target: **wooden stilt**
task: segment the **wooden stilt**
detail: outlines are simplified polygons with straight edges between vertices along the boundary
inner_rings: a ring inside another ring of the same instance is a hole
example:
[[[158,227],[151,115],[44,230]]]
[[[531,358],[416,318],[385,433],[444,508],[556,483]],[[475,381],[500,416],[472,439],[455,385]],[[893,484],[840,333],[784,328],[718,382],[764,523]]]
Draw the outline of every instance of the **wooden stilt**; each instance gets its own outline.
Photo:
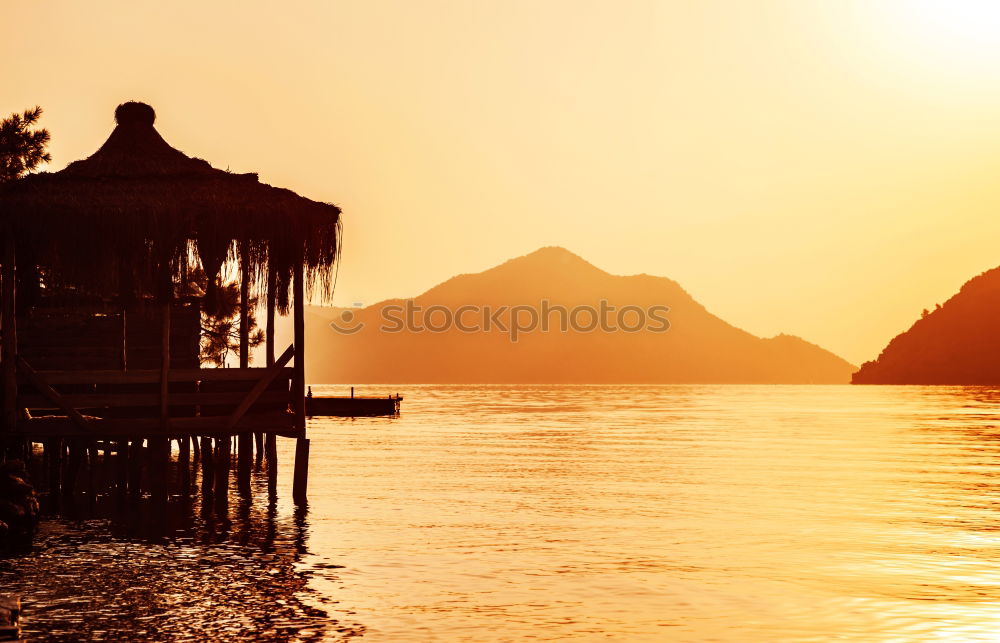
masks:
[[[143,443],[143,439],[135,439],[130,441],[129,450],[129,472],[128,489],[130,496],[137,498],[142,494],[142,471],[145,464],[145,457]]]
[[[94,497],[96,488],[97,476],[99,465],[99,451],[97,443],[93,440],[89,440],[86,446],[87,452],[87,484],[86,493],[92,498]]]
[[[239,365],[241,369],[249,368],[249,321],[250,311],[249,306],[250,268],[248,258],[245,254],[245,249],[240,247],[240,318],[239,328]],[[243,432],[237,436],[238,452],[237,481],[240,494],[245,495],[249,494],[252,462],[253,438],[252,434]]]
[[[16,407],[17,393],[16,369],[17,343],[15,312],[15,247],[12,227],[8,224],[5,229],[2,263],[2,304],[0,306],[0,323],[2,323],[2,361],[1,365],[3,377],[3,417],[2,430],[8,432],[15,430],[17,423],[18,415]]]
[[[248,495],[250,492],[250,487],[252,462],[253,436],[251,433],[241,433],[238,437],[238,488],[241,495]]]
[[[63,447],[63,440],[59,438],[52,438],[45,443],[45,455],[47,460],[48,472],[49,492],[51,497],[55,498],[60,494],[62,475]]]
[[[170,344],[171,324],[172,292],[164,293],[164,301],[161,305],[161,361],[160,384],[160,416],[165,430],[169,427],[169,376],[171,352]],[[166,282],[165,288],[172,289],[169,273],[165,276]]]
[[[76,485],[83,462],[83,446],[78,439],[71,439],[66,441],[67,460],[62,483],[62,493],[67,496],[72,496],[76,489]]]
[[[127,440],[120,440],[114,443],[117,450],[117,454],[115,459],[117,488],[118,493],[125,493],[128,487],[129,467],[129,449]]]
[[[122,371],[127,371],[127,307],[123,305],[121,309],[121,338],[122,338],[120,359]]]
[[[304,269],[301,260],[295,265],[293,289],[293,319],[295,352],[293,378],[293,407],[301,437],[297,439],[293,477],[293,500],[298,504],[306,503],[308,474],[309,450],[309,441],[306,437],[305,388],[304,308],[305,304],[304,285]]]
[[[294,273],[293,312],[294,340],[294,348],[295,352],[292,389],[292,408],[296,415],[298,422],[298,427],[302,433],[302,437],[305,437],[306,418],[305,413],[305,386],[304,310],[305,303],[304,286],[304,271],[301,261],[296,264]]]
[[[231,436],[225,436],[216,440],[217,446],[215,476],[215,489],[216,503],[220,507],[228,507],[228,496],[229,476],[231,460],[232,443]]]
[[[41,441],[42,451],[42,469],[44,472],[48,472],[50,464],[49,464],[51,453],[51,448],[49,445],[49,441],[43,440]]]
[[[297,438],[296,443],[293,490],[293,499],[296,504],[305,504],[307,500],[307,489],[309,460],[310,440],[306,438]]]
[[[170,450],[168,437],[155,437],[147,439],[148,449],[147,457],[148,461],[147,468],[149,476],[149,487],[152,500],[156,502],[165,502],[168,494],[168,462]]]
[[[191,443],[193,448],[194,458],[194,462],[199,462],[201,457],[201,452],[198,437],[191,437]]]
[[[266,323],[265,332],[266,366],[273,366],[275,359],[275,320],[276,298],[276,273],[274,269],[269,266],[268,275],[266,302]]]
[[[248,258],[244,254],[241,246],[240,259],[240,303],[239,330],[239,364],[240,368],[249,368],[249,304],[250,270]]]
[[[268,488],[269,498],[276,498],[278,468],[276,441],[276,435],[273,433],[268,433],[265,440],[266,461],[268,480]]]
[[[214,457],[212,445],[212,439],[208,437],[201,437],[200,441],[202,481],[202,492],[204,496],[207,493],[212,493],[214,486]]]
[[[164,430],[168,429],[170,420],[169,407],[169,382],[171,355],[171,347],[170,343],[173,290],[173,283],[168,260],[160,265],[160,279],[162,279],[162,290],[160,294],[161,324],[161,335],[160,404],[160,418]],[[147,439],[147,470],[151,497],[154,502],[163,503],[167,501],[170,451],[170,438],[157,436]]]
[[[275,364],[275,321],[277,286],[277,277],[275,269],[269,265],[266,296],[266,319],[265,336],[266,364],[269,368]],[[276,449],[274,443],[275,435],[270,433],[265,436],[263,449],[269,475],[269,490],[277,475]],[[257,448],[261,450],[260,441]],[[273,453],[270,449],[275,449]]]
[[[178,454],[178,465],[180,477],[181,493],[187,496],[190,492],[190,487],[191,473],[190,466],[191,438],[186,436],[178,440],[179,445]]]

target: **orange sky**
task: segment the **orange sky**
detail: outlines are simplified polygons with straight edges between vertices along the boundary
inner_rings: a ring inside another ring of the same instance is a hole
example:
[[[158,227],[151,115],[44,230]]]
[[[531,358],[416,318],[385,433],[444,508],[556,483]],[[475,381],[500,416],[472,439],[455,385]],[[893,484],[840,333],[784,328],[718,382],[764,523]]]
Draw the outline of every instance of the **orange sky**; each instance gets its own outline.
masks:
[[[886,341],[975,274],[1000,263],[1000,5],[982,0],[964,3],[911,0],[874,2],[772,1],[757,2],[380,0],[292,2],[129,2],[54,2],[18,3],[16,29],[6,28],[0,51],[4,61],[1,112],[43,105],[55,170],[95,150],[110,132],[114,105],[133,98],[155,105],[159,130],[172,145],[225,169],[260,172],[262,179],[344,207],[346,231],[338,303],[371,303],[390,296],[414,295],[456,273],[477,271],[544,245],[563,245],[610,272],[669,275],[722,318],[757,334],[795,333],[857,362],[873,358]]]

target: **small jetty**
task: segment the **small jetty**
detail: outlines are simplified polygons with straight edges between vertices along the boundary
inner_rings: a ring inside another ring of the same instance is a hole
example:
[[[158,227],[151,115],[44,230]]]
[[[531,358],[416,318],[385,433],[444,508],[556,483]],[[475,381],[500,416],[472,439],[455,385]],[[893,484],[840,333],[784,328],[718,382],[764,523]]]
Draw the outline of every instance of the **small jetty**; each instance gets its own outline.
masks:
[[[111,483],[132,493],[166,499],[165,473],[174,440],[185,462],[192,450],[213,461],[219,490],[227,489],[231,444],[235,440],[239,487],[248,490],[254,449],[265,456],[272,477],[277,468],[276,439],[296,440],[293,497],[305,501],[309,446],[306,430],[304,311],[307,299],[330,300],[340,240],[340,208],[261,183],[256,175],[219,170],[170,146],[154,128],[155,112],[148,104],[127,102],[115,110],[116,127],[98,152],[55,173],[29,174],[0,188],[0,322],[2,329],[0,436],[6,457],[29,460],[39,444],[43,447],[51,494],[73,486],[82,463],[101,448],[115,464]],[[239,356],[239,368],[205,367],[205,320],[230,303],[238,308],[221,340]],[[294,343],[278,348],[275,342],[275,314],[293,314]],[[250,367],[251,348],[263,344],[267,365]],[[258,307],[267,314],[263,331],[251,332]]]
[[[306,411],[308,416],[326,416],[349,417],[372,416],[394,416],[399,414],[402,398],[399,394],[382,397],[372,396],[355,396],[354,387],[351,387],[351,393],[349,397],[328,396],[324,395],[314,396],[310,386],[306,401]]]

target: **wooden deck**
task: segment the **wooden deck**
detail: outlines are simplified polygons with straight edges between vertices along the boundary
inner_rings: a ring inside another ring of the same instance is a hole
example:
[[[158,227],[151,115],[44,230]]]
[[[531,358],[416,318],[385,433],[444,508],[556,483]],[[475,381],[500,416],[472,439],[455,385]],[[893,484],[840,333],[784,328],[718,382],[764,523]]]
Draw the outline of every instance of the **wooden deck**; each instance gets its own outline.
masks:
[[[225,494],[234,439],[238,455],[237,478],[240,489],[249,493],[252,454],[265,455],[271,479],[268,492],[272,494],[277,465],[276,436],[296,438],[292,497],[297,503],[305,503],[308,474],[309,442],[306,433],[304,350],[304,267],[296,263],[292,277],[293,344],[275,359],[274,330],[275,298],[273,273],[268,275],[266,342],[267,367],[250,368],[249,315],[249,268],[241,261],[240,295],[239,368],[191,368],[199,362],[200,315],[196,306],[180,305],[170,295],[147,303],[160,308],[157,315],[138,315],[130,331],[126,313],[115,315],[81,306],[66,311],[53,307],[24,318],[25,339],[18,343],[14,241],[9,234],[2,242],[0,262],[0,382],[2,386],[0,444],[9,454],[31,457],[35,443],[42,443],[51,472],[50,493],[72,489],[78,464],[100,448],[113,449],[130,473],[127,482],[120,480],[116,486],[134,497],[147,491],[159,501],[167,498],[165,467],[171,456],[170,441],[176,439],[182,461],[200,443],[204,461],[214,461],[219,494]],[[161,276],[173,293],[172,273],[165,270]],[[159,347],[150,345],[158,335]],[[176,315],[180,328],[171,323]]]
[[[286,366],[295,354],[291,345],[272,366],[263,368],[154,370],[120,371],[101,370],[35,371],[23,358],[18,361],[17,408],[21,410],[12,434],[30,437],[118,437],[140,435],[178,437],[266,432],[288,437],[304,437],[304,424],[295,412],[292,396],[294,369]]]

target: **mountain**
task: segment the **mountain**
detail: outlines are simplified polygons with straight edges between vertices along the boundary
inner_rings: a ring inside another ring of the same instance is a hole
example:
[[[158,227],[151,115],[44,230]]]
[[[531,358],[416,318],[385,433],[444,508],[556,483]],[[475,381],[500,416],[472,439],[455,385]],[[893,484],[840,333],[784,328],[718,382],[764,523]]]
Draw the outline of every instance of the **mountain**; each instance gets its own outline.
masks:
[[[852,379],[854,384],[905,384],[984,385],[1000,384],[1000,268],[994,268],[975,277],[962,286],[959,292],[933,311],[926,311],[908,330],[892,339],[876,360],[865,363]]]
[[[416,324],[437,328],[445,325],[448,316],[460,312],[464,326],[487,328],[468,332],[453,328],[441,332],[419,331],[386,332],[385,328],[400,326],[407,300],[390,300],[362,309],[307,308],[308,379],[313,382],[357,383],[847,383],[855,367],[830,352],[787,334],[764,340],[716,318],[671,279],[647,275],[619,276],[602,271],[564,248],[547,247],[480,273],[459,275],[410,300],[410,306],[422,309],[413,315]],[[512,334],[512,316],[525,326],[531,321],[532,311],[549,321],[548,332],[538,329]],[[606,319],[606,328],[583,332],[597,316]],[[578,330],[561,331],[561,325],[576,320]],[[334,331],[331,322],[346,330],[364,327],[353,334]],[[500,306],[523,306],[517,312],[501,311]],[[600,310],[602,300],[617,310]]]

